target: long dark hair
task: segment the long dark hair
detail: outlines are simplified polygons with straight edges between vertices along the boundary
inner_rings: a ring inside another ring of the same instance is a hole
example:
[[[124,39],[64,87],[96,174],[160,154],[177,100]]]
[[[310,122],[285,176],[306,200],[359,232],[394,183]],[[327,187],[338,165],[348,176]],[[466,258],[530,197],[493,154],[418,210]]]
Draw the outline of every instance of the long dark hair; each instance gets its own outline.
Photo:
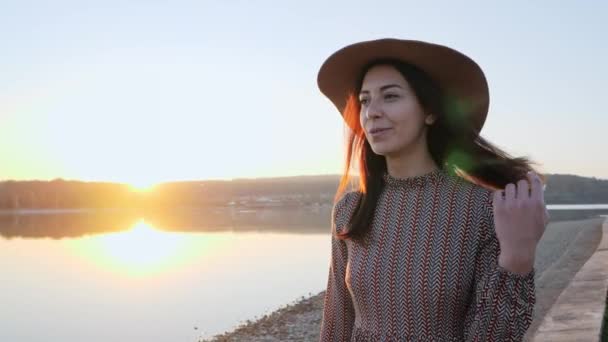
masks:
[[[519,180],[525,178],[528,171],[536,171],[531,165],[537,164],[526,157],[513,157],[479,135],[471,120],[466,120],[467,113],[463,113],[461,107],[451,106],[444,101],[442,91],[434,81],[424,72],[415,66],[395,60],[386,59],[372,62],[362,70],[356,89],[349,96],[343,114],[344,119],[348,127],[346,142],[346,156],[343,174],[334,201],[340,199],[352,182],[351,170],[354,165],[358,166],[359,178],[356,190],[361,194],[347,229],[338,234],[340,238],[362,240],[371,226],[376,204],[384,186],[383,175],[387,170],[385,157],[374,153],[359,122],[360,105],[358,99],[358,94],[361,88],[363,79],[368,70],[377,65],[388,65],[394,67],[410,85],[425,113],[432,113],[436,115],[434,123],[428,128],[427,146],[435,163],[449,174],[459,176],[479,185],[493,190],[502,189],[509,183],[515,183]],[[538,172],[543,184],[546,178]]]

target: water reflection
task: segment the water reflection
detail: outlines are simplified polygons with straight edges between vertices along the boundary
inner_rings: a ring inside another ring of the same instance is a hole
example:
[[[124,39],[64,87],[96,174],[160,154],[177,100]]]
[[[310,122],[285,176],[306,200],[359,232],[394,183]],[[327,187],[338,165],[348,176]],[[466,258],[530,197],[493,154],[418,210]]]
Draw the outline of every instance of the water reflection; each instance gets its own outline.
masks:
[[[192,341],[228,330],[245,321],[270,312],[302,296],[322,290],[326,284],[330,245],[327,235],[253,232],[196,232],[186,233],[162,231],[143,220],[124,231],[99,234],[73,239],[22,238],[0,239],[0,274],[4,275],[0,287],[0,302],[5,310],[0,310],[0,341],[63,341],[68,342],[91,341],[147,341],[151,342]]]
[[[331,208],[293,209],[277,209],[241,210],[227,208],[198,210],[184,209],[159,210],[144,212],[133,210],[76,210],[68,212],[62,211],[46,211],[8,212],[0,213],[0,236],[8,239],[15,238],[50,238],[55,239],[79,237],[104,233],[110,233],[127,231],[142,221],[160,231],[179,232],[220,232],[224,231],[243,232],[263,232],[309,234],[329,233],[329,229]]]
[[[207,234],[196,236],[159,230],[141,219],[126,231],[117,232],[85,237],[80,239],[69,239],[65,241],[65,245],[72,250],[80,257],[85,257],[106,268],[133,276],[139,276],[162,273],[167,270],[175,269],[218,248],[227,243],[230,239],[228,235]]]

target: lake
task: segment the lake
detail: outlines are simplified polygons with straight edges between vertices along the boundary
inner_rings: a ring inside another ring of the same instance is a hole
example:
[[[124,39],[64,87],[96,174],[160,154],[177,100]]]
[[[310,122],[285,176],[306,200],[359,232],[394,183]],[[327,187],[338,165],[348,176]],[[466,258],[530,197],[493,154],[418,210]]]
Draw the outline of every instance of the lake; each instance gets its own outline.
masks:
[[[0,341],[144,341],[148,342],[175,341],[194,341],[229,330],[249,319],[254,319],[305,296],[325,290],[330,254],[329,224],[330,207],[307,210],[207,211],[159,211],[142,216],[137,213],[118,210],[92,211],[80,210],[57,213],[53,211],[34,211],[0,214]],[[608,213],[608,205],[548,206],[552,219],[580,219]]]

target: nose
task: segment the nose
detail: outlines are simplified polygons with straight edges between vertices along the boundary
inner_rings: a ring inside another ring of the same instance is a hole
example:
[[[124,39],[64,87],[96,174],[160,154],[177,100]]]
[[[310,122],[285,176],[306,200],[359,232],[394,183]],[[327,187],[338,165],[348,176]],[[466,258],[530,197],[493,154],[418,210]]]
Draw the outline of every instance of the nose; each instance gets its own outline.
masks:
[[[369,104],[366,109],[365,114],[366,119],[377,118],[381,116],[382,114],[382,110],[380,104],[379,106],[379,101],[373,100],[374,99],[370,100]]]

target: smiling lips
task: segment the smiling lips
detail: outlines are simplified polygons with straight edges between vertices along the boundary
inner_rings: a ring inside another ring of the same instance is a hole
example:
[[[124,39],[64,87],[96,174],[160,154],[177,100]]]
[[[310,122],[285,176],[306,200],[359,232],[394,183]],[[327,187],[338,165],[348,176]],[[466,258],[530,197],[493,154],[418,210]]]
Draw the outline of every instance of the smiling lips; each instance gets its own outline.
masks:
[[[374,128],[369,131],[369,134],[370,132],[371,136],[376,137],[380,136],[391,129],[392,128]]]

